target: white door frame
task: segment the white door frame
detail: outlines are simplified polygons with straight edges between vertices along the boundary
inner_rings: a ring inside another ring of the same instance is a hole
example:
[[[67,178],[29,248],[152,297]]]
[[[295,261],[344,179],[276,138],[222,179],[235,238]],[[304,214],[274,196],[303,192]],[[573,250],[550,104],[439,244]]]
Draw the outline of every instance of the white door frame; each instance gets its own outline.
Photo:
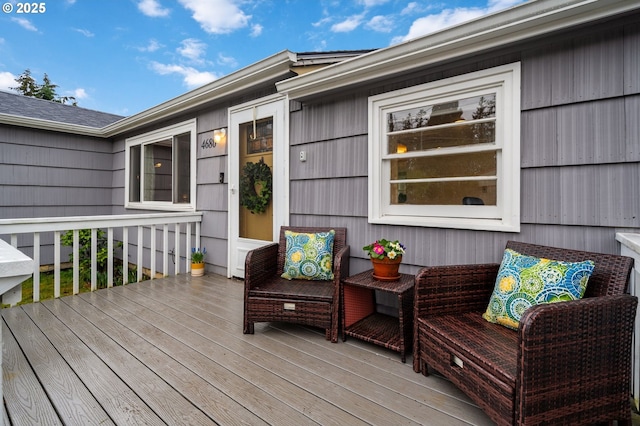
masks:
[[[244,277],[244,260],[248,251],[265,245],[271,242],[243,238],[239,238],[239,181],[240,175],[239,158],[240,157],[238,127],[242,123],[272,116],[274,129],[273,142],[273,180],[272,184],[273,224],[273,243],[278,240],[280,227],[289,224],[289,111],[287,97],[282,95],[276,94],[229,108],[228,113],[228,162],[227,166],[228,174],[228,250],[227,277]]]

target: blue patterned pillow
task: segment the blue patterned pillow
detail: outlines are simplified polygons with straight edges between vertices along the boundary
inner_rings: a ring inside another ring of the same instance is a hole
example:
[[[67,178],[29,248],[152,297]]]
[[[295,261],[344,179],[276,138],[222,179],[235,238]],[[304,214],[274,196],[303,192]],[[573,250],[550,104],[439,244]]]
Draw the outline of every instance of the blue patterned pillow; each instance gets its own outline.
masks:
[[[584,294],[588,280],[594,270],[594,262],[590,260],[579,262],[567,262],[534,257],[521,254],[511,249],[506,249],[498,273],[494,290],[483,318],[490,322],[500,324],[513,329],[518,329],[519,322],[525,310],[534,305],[580,299]]]
[[[286,255],[283,274],[281,276],[286,279],[327,280],[334,280],[333,267],[333,245],[336,231],[332,230],[328,232],[316,233],[298,233],[290,231],[285,231],[286,247]]]

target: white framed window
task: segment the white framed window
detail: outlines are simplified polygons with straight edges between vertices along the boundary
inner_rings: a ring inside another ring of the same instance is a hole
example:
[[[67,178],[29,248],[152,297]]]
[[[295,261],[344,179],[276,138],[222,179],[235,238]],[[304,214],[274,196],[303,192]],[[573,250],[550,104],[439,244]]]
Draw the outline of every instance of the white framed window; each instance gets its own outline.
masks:
[[[125,208],[131,208],[186,211],[194,211],[196,204],[196,147],[197,135],[196,120],[194,119],[148,133],[126,139],[125,160]]]
[[[520,63],[502,66],[369,97],[369,203],[368,210],[370,223],[519,232],[520,224]]]

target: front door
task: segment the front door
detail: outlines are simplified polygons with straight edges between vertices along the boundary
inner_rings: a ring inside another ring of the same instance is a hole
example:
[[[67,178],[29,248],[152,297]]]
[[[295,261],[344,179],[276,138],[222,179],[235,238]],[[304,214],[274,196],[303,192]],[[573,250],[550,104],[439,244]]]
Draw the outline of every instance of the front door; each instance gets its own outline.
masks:
[[[228,276],[244,278],[244,261],[248,251],[277,240],[279,228],[288,222],[288,205],[286,201],[288,175],[286,163],[287,142],[286,138],[285,99],[279,96],[254,103],[247,104],[230,109],[229,123],[229,253]]]

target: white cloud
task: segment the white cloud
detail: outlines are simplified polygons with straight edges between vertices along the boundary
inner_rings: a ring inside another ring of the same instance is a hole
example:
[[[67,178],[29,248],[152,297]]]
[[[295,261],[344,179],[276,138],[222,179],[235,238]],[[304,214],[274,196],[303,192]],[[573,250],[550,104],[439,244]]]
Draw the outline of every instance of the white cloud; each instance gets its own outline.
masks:
[[[158,0],[140,0],[138,3],[138,9],[145,15],[151,17],[165,17],[170,14],[170,10],[162,7]]]
[[[179,54],[193,61],[200,62],[202,61],[201,57],[203,56],[206,50],[207,46],[206,44],[197,39],[190,38],[182,41],[181,43],[182,47],[179,47],[177,50]]]
[[[317,27],[325,26],[331,22],[331,18],[329,17],[325,17],[316,22],[312,23],[312,26]]]
[[[158,41],[154,39],[150,39],[148,44],[147,45],[142,47],[139,47],[136,49],[142,52],[154,52],[164,46],[158,42]]]
[[[386,33],[391,32],[394,25],[394,21],[389,17],[379,15],[375,16],[368,21],[365,28],[378,32]]]
[[[356,2],[366,7],[371,7],[381,5],[386,3],[390,0],[359,0]]]
[[[419,18],[412,23],[408,33],[405,36],[393,38],[392,44],[398,43],[412,39],[441,30],[448,27],[479,17],[486,14],[483,9],[475,8],[460,8],[456,9],[446,9],[437,14],[433,14]]]
[[[331,30],[333,32],[349,32],[355,30],[361,23],[364,15],[355,15],[348,18],[341,22],[332,25]]]
[[[94,33],[93,33],[90,31],[89,30],[76,28],[75,31],[78,32],[86,37],[94,37]]]
[[[88,93],[82,88],[78,88],[73,91],[73,98],[74,96],[77,100],[84,99],[85,99],[89,97]]]
[[[36,27],[27,19],[23,18],[11,18],[12,21],[17,23],[24,28],[30,31],[38,32],[36,31],[38,31]]]
[[[489,0],[486,7],[445,9],[436,14],[432,14],[419,18],[413,22],[407,35],[394,38],[392,44],[412,39],[450,27],[464,22],[469,21],[494,12],[522,3],[523,0]],[[408,7],[414,7],[414,3],[409,3]]]
[[[220,53],[218,55],[218,64],[228,67],[229,67],[233,68],[238,66],[238,62],[237,61],[234,57],[226,56],[224,54]]]
[[[219,34],[225,34],[247,26],[251,16],[246,14],[236,6],[235,2],[228,0],[179,0],[182,5],[187,9],[193,12],[192,18],[200,24],[201,28],[208,33]]]
[[[194,68],[173,64],[163,64],[156,62],[152,62],[151,67],[155,72],[161,75],[166,75],[177,74],[183,77],[183,81],[186,86],[190,88],[198,87],[215,80],[218,78],[214,73],[204,71],[199,71]]]
[[[435,6],[427,4],[423,4],[416,2],[410,2],[404,7],[400,13],[402,15],[408,15],[418,13],[423,13],[427,11],[435,8]]]
[[[252,26],[251,37],[257,37],[261,35],[263,30],[263,26],[259,24],[256,24]]]
[[[0,72],[0,90],[5,91],[13,91],[9,88],[17,86],[17,82],[14,80],[18,77],[9,72],[5,71],[6,72]]]

